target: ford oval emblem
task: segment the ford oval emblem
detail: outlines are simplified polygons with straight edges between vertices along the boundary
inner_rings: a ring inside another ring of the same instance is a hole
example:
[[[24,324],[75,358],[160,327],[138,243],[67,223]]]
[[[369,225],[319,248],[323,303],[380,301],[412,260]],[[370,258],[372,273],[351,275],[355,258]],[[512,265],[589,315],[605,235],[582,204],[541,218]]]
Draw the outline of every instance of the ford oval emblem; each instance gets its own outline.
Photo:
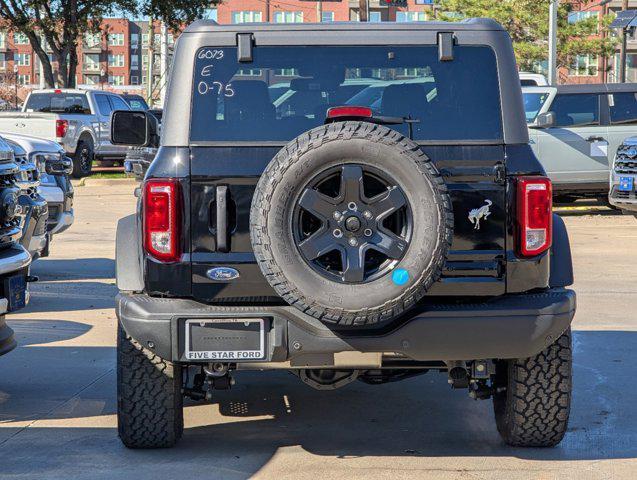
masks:
[[[240,276],[239,271],[235,269],[230,267],[216,267],[208,270],[206,274],[208,278],[214,281],[225,282],[231,281],[236,279]]]

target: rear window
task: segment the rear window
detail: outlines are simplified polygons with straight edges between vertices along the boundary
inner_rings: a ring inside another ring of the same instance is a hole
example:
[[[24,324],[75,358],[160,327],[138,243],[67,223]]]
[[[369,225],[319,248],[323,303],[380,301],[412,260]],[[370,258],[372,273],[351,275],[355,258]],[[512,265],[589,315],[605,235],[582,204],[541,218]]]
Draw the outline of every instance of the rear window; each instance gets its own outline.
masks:
[[[327,108],[344,105],[369,106],[379,115],[412,119],[413,139],[424,141],[497,141],[502,139],[501,109],[496,60],[493,50],[487,47],[458,46],[454,48],[454,61],[439,62],[437,46],[349,47],[256,47],[253,52],[254,62],[241,64],[237,62],[237,47],[200,49],[196,57],[191,125],[191,142],[232,141],[287,141],[308,130],[324,123]],[[390,126],[407,134],[407,124]]]
[[[90,109],[86,95],[82,94],[56,93],[34,93],[29,96],[25,107],[26,111],[35,112],[46,112],[72,114],[90,114]]]
[[[130,95],[122,97],[128,104],[132,110],[148,110],[149,108],[143,97]]]

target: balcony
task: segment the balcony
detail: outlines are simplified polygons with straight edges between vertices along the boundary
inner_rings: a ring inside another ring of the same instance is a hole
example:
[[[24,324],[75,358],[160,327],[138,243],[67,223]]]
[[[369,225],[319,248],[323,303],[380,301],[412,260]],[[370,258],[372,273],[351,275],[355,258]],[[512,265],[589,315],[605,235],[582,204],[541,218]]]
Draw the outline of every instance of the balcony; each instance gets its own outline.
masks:
[[[95,74],[99,75],[101,69],[100,65],[94,66],[96,65],[90,64],[83,64],[82,67],[82,73],[87,74]]]
[[[101,43],[95,44],[87,44],[83,42],[82,45],[82,51],[86,53],[100,53],[105,50],[105,49]]]

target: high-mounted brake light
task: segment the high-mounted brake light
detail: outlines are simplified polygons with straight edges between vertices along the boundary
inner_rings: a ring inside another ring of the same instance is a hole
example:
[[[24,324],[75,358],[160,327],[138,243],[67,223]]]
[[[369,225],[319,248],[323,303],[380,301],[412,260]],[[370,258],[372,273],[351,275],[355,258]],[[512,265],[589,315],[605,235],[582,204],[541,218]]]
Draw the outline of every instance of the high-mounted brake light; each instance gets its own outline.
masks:
[[[351,106],[340,106],[338,107],[332,107],[327,110],[327,118],[331,119],[347,117],[365,117],[369,118],[373,117],[373,113],[372,109],[367,107]]]
[[[65,137],[68,130],[69,123],[68,120],[56,120],[56,137],[60,138]]]
[[[146,252],[156,259],[166,263],[179,261],[181,257],[180,238],[180,231],[181,209],[179,191],[179,183],[173,179],[152,179],[145,182],[143,196],[143,224],[144,246]]]
[[[60,89],[55,89],[54,92],[56,94],[61,94],[62,92],[62,90]]]
[[[518,253],[522,256],[535,256],[549,249],[552,243],[552,185],[550,179],[543,177],[520,177],[517,181],[517,212],[518,234]]]

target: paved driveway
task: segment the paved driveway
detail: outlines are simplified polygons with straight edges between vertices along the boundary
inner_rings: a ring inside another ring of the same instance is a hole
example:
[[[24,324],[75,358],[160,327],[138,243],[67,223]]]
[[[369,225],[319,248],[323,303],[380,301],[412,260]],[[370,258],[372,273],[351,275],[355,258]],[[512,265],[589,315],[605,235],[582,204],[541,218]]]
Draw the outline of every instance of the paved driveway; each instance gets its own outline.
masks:
[[[53,242],[51,258],[38,261],[32,271],[41,278],[33,287],[29,309],[11,317],[10,325],[16,330],[20,347],[0,360],[0,478],[67,479],[241,479],[251,477],[285,479],[375,478],[470,479],[635,479],[637,470],[637,390],[633,376],[637,337],[637,220],[620,216],[575,216],[566,218],[573,244],[579,308],[575,323],[575,393],[570,431],[562,445],[555,449],[513,449],[503,446],[495,430],[490,402],[471,401],[464,392],[450,390],[443,375],[431,374],[394,384],[370,386],[357,382],[334,392],[315,392],[286,372],[240,373],[233,391],[218,393],[213,404],[188,404],[185,414],[187,428],[182,443],[170,451],[130,451],[121,446],[116,436],[114,276],[114,240],[116,220],[134,210],[132,185],[89,185],[76,189],[76,225]]]

